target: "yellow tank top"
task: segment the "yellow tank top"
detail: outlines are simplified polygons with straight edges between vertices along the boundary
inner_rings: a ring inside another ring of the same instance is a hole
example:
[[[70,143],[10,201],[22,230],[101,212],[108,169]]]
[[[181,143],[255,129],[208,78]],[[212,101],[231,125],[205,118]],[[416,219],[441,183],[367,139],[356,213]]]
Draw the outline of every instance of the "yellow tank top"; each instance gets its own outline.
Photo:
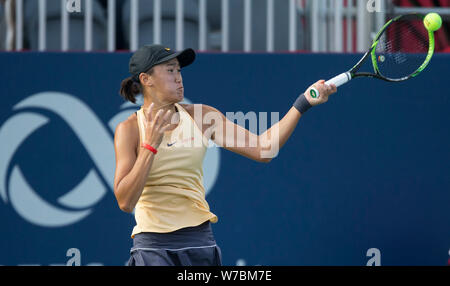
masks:
[[[181,105],[175,104],[180,116],[179,124],[174,130],[165,132],[163,138],[148,175],[144,189],[135,208],[135,215],[136,225],[133,230],[131,237],[138,233],[145,232],[155,232],[162,233],[171,232],[184,227],[196,226],[208,220],[214,223],[218,221],[217,216],[211,212],[205,197],[205,192],[203,184],[203,173],[202,164],[209,142],[190,115]],[[142,107],[137,113],[137,118],[141,143],[145,140],[144,123],[145,117]],[[140,152],[145,151],[141,147]]]

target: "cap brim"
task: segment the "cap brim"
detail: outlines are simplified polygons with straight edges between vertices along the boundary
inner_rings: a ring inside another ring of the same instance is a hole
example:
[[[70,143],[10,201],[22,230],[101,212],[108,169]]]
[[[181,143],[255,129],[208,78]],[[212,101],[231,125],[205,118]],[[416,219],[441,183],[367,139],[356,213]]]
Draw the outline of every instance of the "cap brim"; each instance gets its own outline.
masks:
[[[179,62],[181,68],[182,68],[189,65],[193,63],[196,57],[196,54],[194,50],[190,48],[184,50],[183,51],[174,53],[158,61],[156,64],[160,64],[171,60],[175,58],[177,58]]]

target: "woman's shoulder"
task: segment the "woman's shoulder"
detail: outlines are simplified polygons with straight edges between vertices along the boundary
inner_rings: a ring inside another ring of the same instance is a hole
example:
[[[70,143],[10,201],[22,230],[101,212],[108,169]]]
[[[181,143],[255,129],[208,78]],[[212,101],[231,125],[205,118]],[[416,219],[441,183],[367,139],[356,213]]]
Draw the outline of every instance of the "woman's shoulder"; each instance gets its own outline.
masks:
[[[178,104],[182,107],[193,117],[196,108],[201,108],[203,116],[207,113],[211,111],[216,111],[218,110],[213,107],[205,104],[180,104],[180,103]]]
[[[138,130],[137,117],[136,113],[133,113],[125,120],[119,123],[116,128],[116,133],[118,133],[118,132],[126,134],[126,136],[132,136],[137,134]]]

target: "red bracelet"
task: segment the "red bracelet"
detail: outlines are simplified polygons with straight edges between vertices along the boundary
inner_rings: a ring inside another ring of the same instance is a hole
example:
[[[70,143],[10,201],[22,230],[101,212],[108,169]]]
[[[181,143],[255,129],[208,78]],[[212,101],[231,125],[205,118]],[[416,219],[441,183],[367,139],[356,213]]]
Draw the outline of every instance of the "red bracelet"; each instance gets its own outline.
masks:
[[[143,143],[142,146],[143,148],[147,149],[152,152],[152,153],[157,154],[158,151],[154,148],[148,144]]]

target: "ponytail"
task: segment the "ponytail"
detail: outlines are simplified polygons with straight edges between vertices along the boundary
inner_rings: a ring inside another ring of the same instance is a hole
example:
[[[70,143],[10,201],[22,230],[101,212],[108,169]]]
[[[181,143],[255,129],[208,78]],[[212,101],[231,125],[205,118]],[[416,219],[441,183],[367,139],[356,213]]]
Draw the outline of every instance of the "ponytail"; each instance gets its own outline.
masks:
[[[141,94],[141,86],[139,82],[134,81],[132,77],[131,77],[124,79],[121,84],[120,93],[120,94],[124,99],[133,103],[136,103],[136,97],[140,92]]]

